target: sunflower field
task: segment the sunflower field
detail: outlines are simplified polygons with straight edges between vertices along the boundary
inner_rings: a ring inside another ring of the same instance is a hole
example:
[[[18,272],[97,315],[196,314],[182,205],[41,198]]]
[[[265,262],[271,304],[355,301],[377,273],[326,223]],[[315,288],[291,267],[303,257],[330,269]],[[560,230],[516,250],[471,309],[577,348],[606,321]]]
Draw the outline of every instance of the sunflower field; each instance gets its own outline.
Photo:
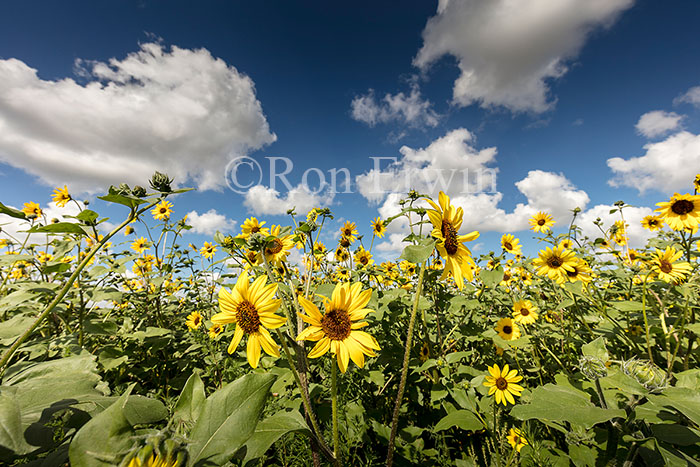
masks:
[[[202,245],[184,244],[187,219],[174,219],[176,200],[188,190],[174,190],[167,175],[155,173],[149,187],[112,186],[100,199],[124,211],[123,219],[108,232],[100,225],[107,220],[59,186],[52,200],[59,206],[76,203],[81,213],[67,221],[47,220],[39,202],[27,202],[21,210],[0,204],[0,223],[22,222],[20,236],[0,235],[0,464],[36,466],[316,466],[320,465],[535,466],[700,466],[700,298],[699,251],[700,195],[675,193],[641,223],[656,235],[638,250],[629,247],[624,202],[615,203],[618,222],[599,226],[599,238],[583,237],[574,209],[570,219],[555,219],[542,211],[529,221],[540,250],[534,258],[524,257],[519,239],[509,233],[479,257],[467,248],[480,234],[461,229],[467,214],[442,192],[436,199],[411,191],[399,202],[400,214],[390,219],[346,221],[329,247],[317,240],[333,218],[332,210],[320,207],[300,214],[290,209],[288,225],[272,225],[252,217],[241,223],[239,232],[221,232]],[[375,260],[374,244],[395,221],[408,228],[401,256],[391,263]],[[357,225],[371,226],[372,238],[359,236]],[[569,227],[556,236],[551,229],[554,223]],[[295,249],[303,260],[297,264],[288,258]]]

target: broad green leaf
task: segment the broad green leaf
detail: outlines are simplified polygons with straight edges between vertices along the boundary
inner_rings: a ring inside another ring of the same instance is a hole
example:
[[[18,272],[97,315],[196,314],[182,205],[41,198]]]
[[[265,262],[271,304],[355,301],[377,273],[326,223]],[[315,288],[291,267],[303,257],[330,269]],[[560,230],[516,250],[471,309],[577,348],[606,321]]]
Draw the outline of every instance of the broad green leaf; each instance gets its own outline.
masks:
[[[605,344],[605,340],[602,336],[597,338],[591,342],[582,346],[582,352],[584,356],[596,357],[604,362],[604,363],[608,361],[609,357]]]
[[[479,272],[479,276],[481,280],[485,286],[490,288],[494,288],[502,281],[504,273],[502,267],[494,270],[489,270],[483,269]]]
[[[259,422],[253,434],[248,440],[242,450],[245,452],[244,465],[263,456],[268,449],[280,438],[285,435],[292,432],[298,432],[310,434],[309,428],[301,414],[297,411],[290,412],[279,412]]]
[[[640,311],[643,309],[643,305],[641,302],[633,301],[615,301],[610,303],[610,305],[617,309],[621,311]]]
[[[85,209],[79,213],[75,218],[82,221],[88,225],[93,225],[99,216],[97,212],[87,209]]]
[[[445,430],[455,426],[466,431],[475,431],[483,428],[482,424],[472,411],[459,409],[450,413],[441,419],[435,426],[433,430],[436,432]]]
[[[108,408],[96,416],[83,426],[75,435],[70,445],[69,452],[71,467],[104,467],[117,465],[134,443],[133,437],[134,433],[133,428],[124,413],[124,408],[129,398],[133,386],[132,384],[121,397]]]
[[[80,224],[69,222],[59,222],[57,223],[50,224],[43,226],[35,226],[28,230],[28,232],[33,233],[54,233],[58,234],[69,233],[76,234],[87,235],[83,228]]]
[[[18,210],[14,208],[9,207],[1,203],[0,204],[0,213],[8,215],[15,218],[21,219],[25,219],[26,217],[24,213],[20,210]]]
[[[665,389],[661,395],[652,395],[648,396],[649,401],[659,406],[668,407],[673,407],[696,424],[700,426],[700,395],[697,391],[686,388],[672,387]]]
[[[243,445],[254,432],[266,400],[269,394],[269,390],[275,379],[274,375],[255,373],[250,373],[213,393],[204,403],[200,414],[190,434],[190,466],[223,465]]]
[[[692,428],[687,427],[677,424],[656,424],[651,426],[652,432],[657,439],[673,444],[684,446],[694,445],[700,443],[700,433]]]
[[[602,409],[591,403],[589,394],[578,390],[574,388],[561,385],[550,384],[537,387],[532,391],[531,402],[526,405],[516,405],[511,411],[511,415],[520,420],[536,419],[546,421],[567,422],[589,428],[595,425],[618,417],[625,418],[626,414],[624,410],[618,409]]]
[[[419,244],[415,245],[410,245],[404,248],[400,258],[415,264],[420,264],[429,258],[435,247],[435,239],[430,238],[420,240]]]
[[[147,202],[146,200],[131,196],[126,196],[118,194],[110,189],[110,194],[103,196],[97,198],[105,201],[114,203],[119,204],[130,207],[134,207]]]
[[[173,419],[175,423],[183,423],[189,426],[194,423],[197,419],[201,410],[202,406],[206,399],[204,384],[198,374],[193,373],[189,378],[180,394],[174,409],[174,414]]]
[[[24,430],[21,420],[21,412],[19,404],[15,397],[16,391],[14,388],[0,388],[0,459],[5,460],[9,460],[15,454],[25,454],[34,450],[24,439]]]

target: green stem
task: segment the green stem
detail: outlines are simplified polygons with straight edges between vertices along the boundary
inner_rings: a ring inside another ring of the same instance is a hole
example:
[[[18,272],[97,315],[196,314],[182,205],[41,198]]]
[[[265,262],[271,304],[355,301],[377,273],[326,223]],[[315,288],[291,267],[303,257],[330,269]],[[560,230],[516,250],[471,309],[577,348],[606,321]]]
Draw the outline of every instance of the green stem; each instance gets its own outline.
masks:
[[[393,413],[391,434],[390,435],[386,466],[391,467],[393,463],[393,455],[395,438],[397,433],[399,413],[401,406],[406,383],[412,341],[416,315],[420,297],[422,291],[424,274],[426,266],[426,261],[423,261],[420,268],[419,277],[412,310],[410,315],[408,333],[405,346],[402,370],[398,393]]]
[[[331,376],[331,385],[332,407],[333,442],[334,455],[339,462],[339,443],[338,420],[337,386],[337,363],[332,361],[331,364],[332,369]]]
[[[653,364],[653,358],[650,341],[649,327],[646,309],[646,298],[647,284],[648,274],[647,274],[643,283],[643,294],[642,296],[643,314],[645,329],[646,340],[647,350],[649,359]]]
[[[496,457],[497,465],[499,467],[501,466],[500,447],[500,443],[498,439],[498,417],[497,404],[494,396],[493,403],[493,425],[492,438],[494,445],[494,452]]]

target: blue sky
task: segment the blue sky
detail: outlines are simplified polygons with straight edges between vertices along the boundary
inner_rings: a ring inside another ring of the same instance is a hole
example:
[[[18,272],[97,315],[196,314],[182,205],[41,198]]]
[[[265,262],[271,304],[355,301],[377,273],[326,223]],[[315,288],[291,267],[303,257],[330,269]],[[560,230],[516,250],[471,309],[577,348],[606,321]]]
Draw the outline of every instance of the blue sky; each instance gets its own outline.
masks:
[[[479,195],[456,181],[447,190],[465,209],[465,228],[482,230],[480,253],[496,248],[501,233],[515,232],[535,249],[525,228],[528,215],[540,209],[553,213],[561,229],[568,225],[567,212],[578,204],[583,210],[582,227],[593,236],[592,220],[608,211],[607,206],[620,199],[639,207],[628,214],[631,225],[675,191],[689,192],[693,176],[700,171],[700,87],[700,36],[696,33],[700,7],[696,1],[592,0],[584,6],[574,0],[536,0],[525,6],[499,0],[432,2],[354,2],[350,5],[330,2],[10,2],[0,9],[0,201],[17,207],[30,200],[47,205],[54,185],[66,183],[80,197],[92,199],[111,183],[144,180],[154,167],[178,176],[178,183],[200,189],[175,200],[177,216],[214,211],[189,240],[201,244],[215,227],[234,231],[247,215],[287,223],[281,213],[293,204],[303,208],[328,202],[338,219],[355,220],[365,234],[371,218],[392,213],[394,183],[381,183],[382,192],[367,196],[368,178],[354,179],[372,170],[372,157],[396,157],[398,164],[381,166],[390,182],[410,173],[429,181],[435,169],[498,169],[496,192]],[[353,194],[289,194],[282,185],[273,193],[264,173],[264,184],[247,196],[232,192],[223,181],[227,161],[244,155],[267,165],[266,157],[286,157],[295,165],[289,179],[296,188],[305,169],[349,168],[353,178]],[[397,251],[387,242],[377,252],[390,258]],[[96,208],[118,218],[119,212],[95,202]],[[636,226],[629,233],[642,243],[645,234]],[[394,242],[402,237],[401,225],[392,228]]]

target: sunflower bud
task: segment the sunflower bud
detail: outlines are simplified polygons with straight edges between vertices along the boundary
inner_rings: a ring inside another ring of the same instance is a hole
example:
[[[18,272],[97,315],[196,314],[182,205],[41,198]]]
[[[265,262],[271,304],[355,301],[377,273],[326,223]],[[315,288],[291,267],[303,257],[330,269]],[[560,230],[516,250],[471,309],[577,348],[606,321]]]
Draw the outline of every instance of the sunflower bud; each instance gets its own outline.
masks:
[[[150,186],[155,190],[164,193],[169,193],[173,191],[170,185],[172,183],[173,179],[170,178],[165,174],[156,171],[152,177],[150,181]]]
[[[585,377],[592,381],[605,377],[608,373],[605,363],[599,358],[591,356],[581,356],[579,360],[578,366]]]
[[[223,239],[221,243],[222,247],[229,249],[233,248],[235,246],[235,242],[233,237],[230,235],[226,235]]]
[[[132,191],[133,196],[139,197],[140,198],[146,196],[146,190],[144,187],[140,186],[135,186]]]
[[[647,389],[651,391],[659,390],[664,388],[667,386],[668,380],[666,373],[653,363],[648,361],[632,359],[622,364],[622,369],[624,373],[633,378]]]
[[[53,224],[59,223],[59,219],[55,218],[52,218],[50,222]]]

